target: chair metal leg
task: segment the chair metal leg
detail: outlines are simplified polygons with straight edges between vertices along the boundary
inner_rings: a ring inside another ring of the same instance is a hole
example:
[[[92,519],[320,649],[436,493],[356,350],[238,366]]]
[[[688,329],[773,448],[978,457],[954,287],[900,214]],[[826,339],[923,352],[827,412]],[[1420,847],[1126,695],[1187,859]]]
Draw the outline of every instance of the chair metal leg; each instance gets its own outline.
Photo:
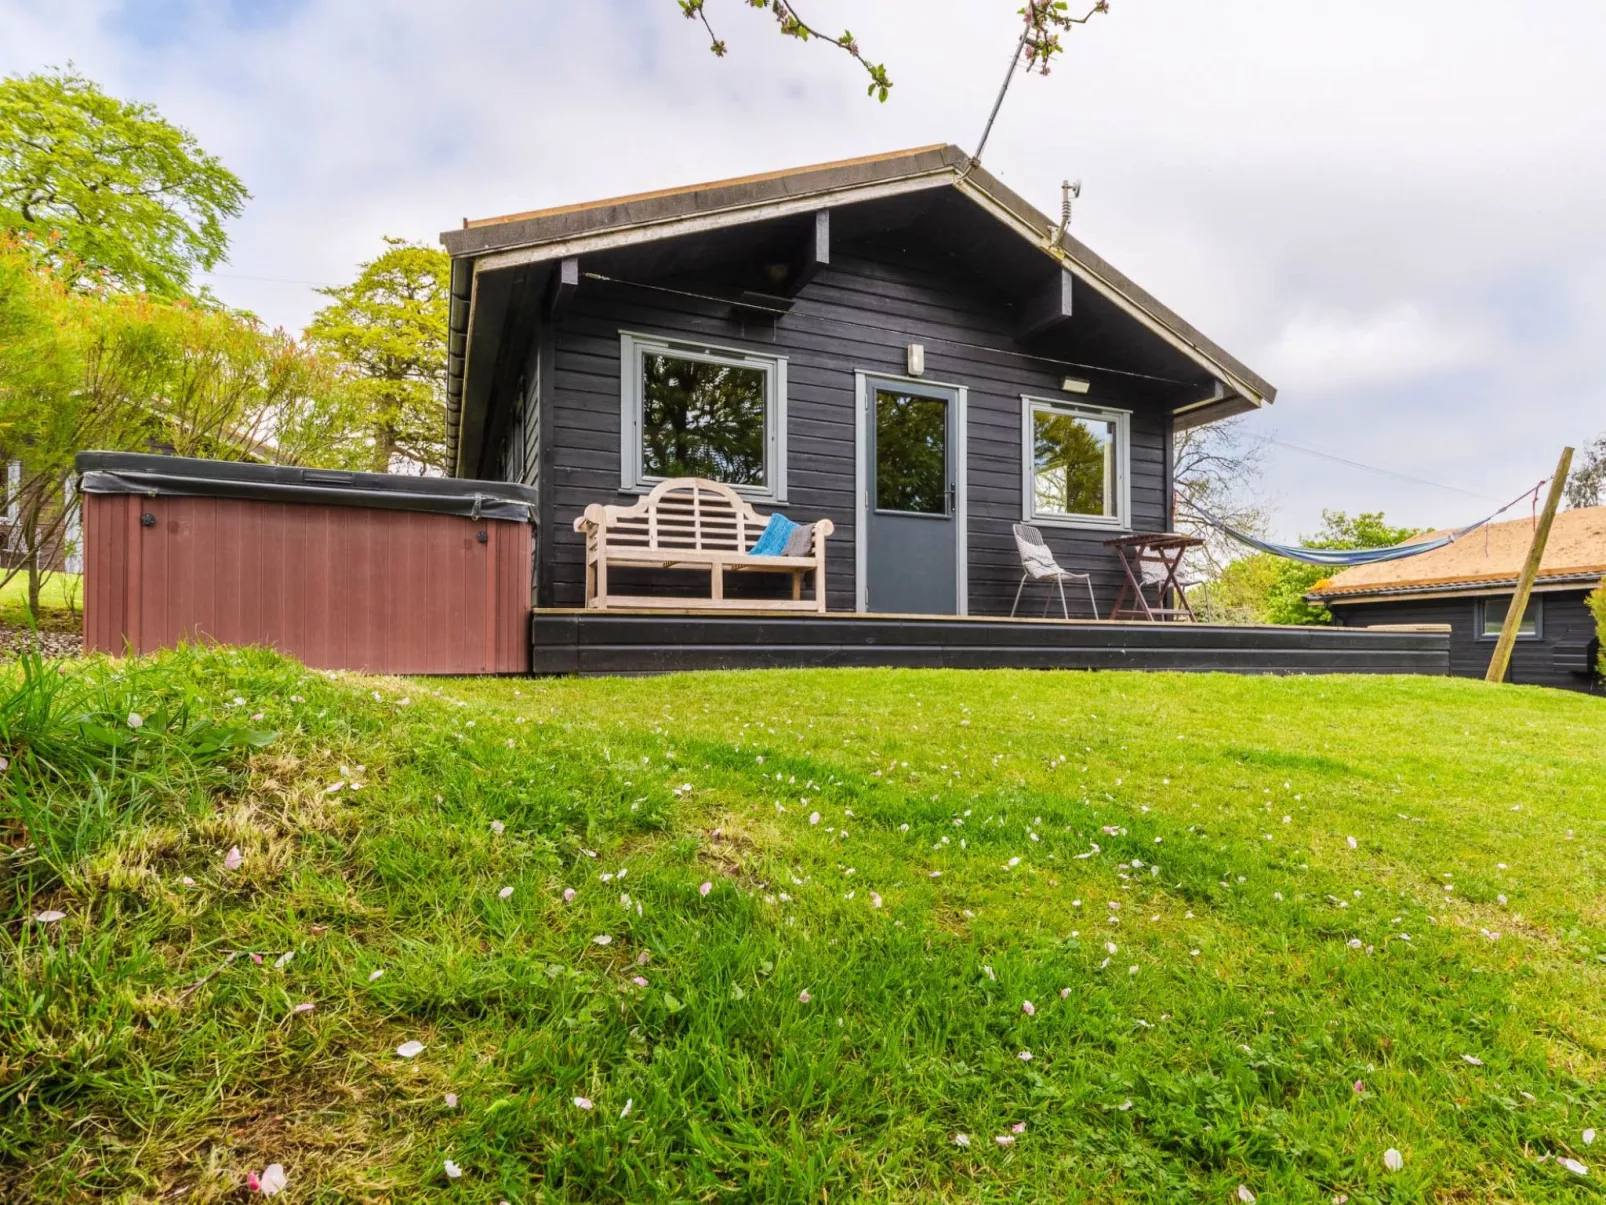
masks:
[[[1010,615],[1011,618],[1015,617],[1019,602],[1025,585],[1029,575],[1023,574],[1019,584]]]
[[[1062,577],[1056,579],[1062,603],[1062,612],[1064,619],[1069,620],[1068,607],[1066,600],[1063,583],[1064,579]]]
[[[1099,617],[1095,598],[1093,592],[1090,575],[1084,577],[1084,580],[1088,590],[1092,612],[1092,618],[1096,619]]]

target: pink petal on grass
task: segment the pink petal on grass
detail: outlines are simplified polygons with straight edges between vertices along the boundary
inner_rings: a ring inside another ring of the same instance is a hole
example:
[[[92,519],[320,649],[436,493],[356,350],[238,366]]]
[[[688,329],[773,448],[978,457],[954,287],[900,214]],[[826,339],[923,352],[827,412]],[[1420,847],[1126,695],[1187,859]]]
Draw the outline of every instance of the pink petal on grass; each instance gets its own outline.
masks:
[[[1012,1124],[1011,1129],[1012,1133],[1017,1134],[1022,1134],[1026,1132],[1027,1126],[1025,1122],[1020,1122]]]
[[[461,1167],[452,1160],[446,1159],[444,1162],[444,1172],[448,1178],[454,1180],[461,1177],[463,1173]]]
[[[230,849],[223,859],[224,868],[228,870],[236,870],[242,865],[243,857],[238,846],[230,847]]]
[[[137,729],[142,727],[144,722],[143,718],[139,713],[131,712],[127,718],[127,723],[130,728]]]
[[[1072,993],[1072,988],[1066,987],[1060,990],[1060,996],[1063,1000],[1069,998]]]
[[[410,1040],[403,1043],[396,1048],[396,1054],[401,1057],[410,1059],[415,1057],[427,1047],[416,1040]]]
[[[501,888],[498,892],[498,898],[502,900],[508,900],[513,894],[514,888],[509,885]]]
[[[606,934],[602,934],[593,937],[593,943],[602,946],[610,945],[613,940],[611,936]]]
[[[38,923],[45,924],[51,924],[65,919],[66,913],[59,910],[44,910],[34,915],[33,919]]]
[[[1035,1007],[1030,1000],[1024,1000],[1021,1007],[1023,1013],[1028,1016],[1034,1016],[1036,1011]]]
[[[1399,1172],[1403,1166],[1403,1157],[1400,1151],[1394,1148],[1389,1148],[1384,1153],[1383,1160],[1386,1168],[1392,1172]]]
[[[620,1113],[621,1119],[629,1116],[633,1109],[633,1098],[629,1098]]]
[[[562,899],[566,902],[572,902],[577,894],[574,888],[566,888],[563,893]]]
[[[811,998],[810,994],[807,990],[803,990],[799,994],[798,998],[800,1002],[806,1004],[810,1002]]]
[[[706,881],[700,885],[698,889],[700,896],[706,897],[712,891],[712,882]]]
[[[1253,1205],[1256,1199],[1255,1195],[1247,1186],[1240,1184],[1235,1191],[1236,1199],[1246,1205]]]
[[[369,974],[368,979],[370,983],[375,982],[382,977],[385,973],[383,969],[376,969]]]
[[[296,1005],[292,1011],[295,1014],[299,1014],[311,1012],[315,1010],[315,1004],[311,1002],[303,1002]]]
[[[1029,1050],[1023,1050],[1018,1052],[1017,1057],[1020,1061],[1029,1062],[1033,1060],[1033,1056]]]
[[[1008,1146],[1013,1144],[1016,1140],[1014,1136],[1006,1134],[995,1136],[995,1142],[1001,1146]]]
[[[963,1148],[967,1148],[972,1144],[969,1135],[961,1132],[954,1135],[952,1140],[954,1144]]]
[[[581,1096],[572,1097],[572,1103],[578,1108],[585,1111],[591,1111],[594,1107],[594,1102],[588,1098]]]
[[[1568,1157],[1558,1159],[1558,1165],[1577,1176],[1588,1176],[1588,1167],[1578,1160]]]
[[[454,1109],[458,1106],[458,1096],[454,1093],[447,1092],[444,1096],[444,1101],[447,1108]]]
[[[631,982],[637,986],[643,988],[650,986],[648,980],[642,976],[638,975],[631,978]]]
[[[259,1177],[252,1177],[256,1181],[254,1188],[265,1196],[273,1196],[284,1190],[287,1185],[288,1179],[285,1170],[281,1164],[274,1163],[267,1166]]]

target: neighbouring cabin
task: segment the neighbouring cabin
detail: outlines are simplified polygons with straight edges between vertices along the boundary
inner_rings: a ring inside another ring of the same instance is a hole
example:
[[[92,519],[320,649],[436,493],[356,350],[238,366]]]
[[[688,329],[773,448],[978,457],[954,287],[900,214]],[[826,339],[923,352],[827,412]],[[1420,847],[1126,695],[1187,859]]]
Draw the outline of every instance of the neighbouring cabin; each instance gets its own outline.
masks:
[[[1062,567],[1091,574],[1100,618],[1112,607],[1123,578],[1110,538],[1172,527],[1172,439],[1178,428],[1252,410],[1273,400],[1273,388],[1022,200],[955,147],[932,148],[466,224],[442,237],[453,257],[449,437],[457,474],[526,483],[539,497],[534,606],[550,610],[586,605],[586,536],[574,524],[593,505],[628,506],[667,478],[702,477],[729,486],[760,511],[832,524],[824,601],[831,612],[1008,616],[1023,572],[1011,525],[1038,525]],[[610,589],[625,596],[708,598],[708,572],[624,566],[610,576]],[[781,574],[733,574],[726,601],[790,599],[796,589]],[[1038,614],[1046,591],[1027,586],[1024,613]],[[1086,592],[1077,593],[1071,614],[1087,617]]]
[[[1307,597],[1330,608],[1336,625],[1354,628],[1390,628],[1408,625],[1441,625],[1449,629],[1451,675],[1484,678],[1533,535],[1534,521],[1524,519],[1487,526],[1439,550],[1406,559],[1348,569],[1323,583]],[[1561,511],[1556,517],[1513,650],[1508,681],[1588,691],[1599,689],[1596,623],[1584,600],[1606,573],[1606,506]]]

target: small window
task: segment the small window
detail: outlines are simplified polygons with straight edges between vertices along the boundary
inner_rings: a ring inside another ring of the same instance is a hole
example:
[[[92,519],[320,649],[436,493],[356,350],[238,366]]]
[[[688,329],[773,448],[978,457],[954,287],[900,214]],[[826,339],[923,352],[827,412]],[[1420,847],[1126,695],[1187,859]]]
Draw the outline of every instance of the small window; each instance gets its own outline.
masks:
[[[1026,397],[1023,402],[1023,468],[1024,518],[1029,521],[1063,525],[1126,528],[1129,524],[1129,412],[1080,406]]]
[[[702,477],[731,486],[750,497],[784,502],[785,360],[780,358],[625,335],[622,339],[622,489],[643,490],[668,477]]]
[[[1480,601],[1477,605],[1477,630],[1479,639],[1497,640],[1511,605],[1511,598],[1494,598]],[[1518,639],[1540,639],[1542,635],[1542,613],[1541,598],[1531,595],[1518,628]]]

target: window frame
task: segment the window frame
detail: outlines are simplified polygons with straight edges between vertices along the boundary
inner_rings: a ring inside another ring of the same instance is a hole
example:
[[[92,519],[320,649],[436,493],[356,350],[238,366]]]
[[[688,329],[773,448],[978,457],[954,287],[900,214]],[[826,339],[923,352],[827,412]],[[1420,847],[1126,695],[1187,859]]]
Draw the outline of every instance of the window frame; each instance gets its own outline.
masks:
[[[1490,596],[1476,600],[1474,615],[1474,636],[1476,641],[1491,643],[1498,641],[1499,627],[1492,633],[1487,632],[1488,604],[1504,598],[1508,610],[1515,596]],[[1542,641],[1544,637],[1544,618],[1543,595],[1536,593],[1531,593],[1527,607],[1532,610],[1534,622],[1534,632],[1526,635],[1519,629],[1516,637],[1518,641]]]
[[[620,393],[621,416],[620,435],[621,493],[644,494],[666,479],[644,473],[642,426],[644,356],[651,353],[694,361],[763,371],[765,382],[764,486],[725,483],[746,499],[784,505],[787,501],[786,465],[787,457],[787,360],[784,356],[662,336],[620,331]]]
[[[1041,526],[1108,531],[1131,531],[1131,411],[1113,407],[1069,402],[1057,399],[1022,394],[1022,472],[1021,477],[1023,521]],[[1040,412],[1112,423],[1115,427],[1114,482],[1115,515],[1079,515],[1039,510],[1036,505],[1034,445],[1035,441],[1035,416]]]

